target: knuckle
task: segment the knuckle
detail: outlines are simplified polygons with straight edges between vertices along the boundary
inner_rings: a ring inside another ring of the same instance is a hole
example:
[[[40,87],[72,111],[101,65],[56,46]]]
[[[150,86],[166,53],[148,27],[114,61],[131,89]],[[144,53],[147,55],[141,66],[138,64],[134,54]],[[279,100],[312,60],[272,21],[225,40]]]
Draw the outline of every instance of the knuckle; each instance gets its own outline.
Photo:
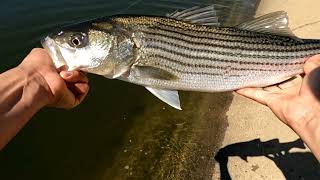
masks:
[[[39,53],[40,54],[44,52],[45,50],[41,48],[34,48],[30,51],[33,53]]]
[[[46,50],[41,48],[36,48],[32,49],[32,50],[30,54],[40,58],[48,58],[49,56]]]

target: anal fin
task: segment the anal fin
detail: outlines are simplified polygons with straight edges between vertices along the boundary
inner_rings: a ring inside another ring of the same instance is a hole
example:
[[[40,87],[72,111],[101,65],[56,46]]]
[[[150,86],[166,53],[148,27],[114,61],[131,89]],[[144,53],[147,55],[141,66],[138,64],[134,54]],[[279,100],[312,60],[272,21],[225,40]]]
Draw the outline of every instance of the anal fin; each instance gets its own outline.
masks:
[[[183,110],[181,108],[179,96],[178,91],[174,90],[169,90],[154,88],[150,87],[146,87],[146,89],[152,93],[154,95],[164,102],[173,107],[179,110]]]

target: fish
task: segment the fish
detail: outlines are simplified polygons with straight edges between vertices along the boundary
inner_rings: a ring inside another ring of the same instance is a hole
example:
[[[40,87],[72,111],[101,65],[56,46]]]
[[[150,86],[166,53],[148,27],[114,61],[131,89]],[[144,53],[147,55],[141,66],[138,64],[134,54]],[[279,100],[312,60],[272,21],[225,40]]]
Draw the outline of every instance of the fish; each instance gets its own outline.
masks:
[[[220,24],[214,5],[204,7],[198,6],[183,10],[174,12],[165,16],[129,15],[116,15],[89,20],[64,27],[60,30],[47,36],[41,41],[42,45],[48,52],[57,68],[64,66],[69,70],[79,70],[104,76],[110,79],[117,79],[143,86],[162,101],[177,109],[181,109],[178,91],[220,92],[231,91],[247,87],[264,87],[282,82],[302,73],[305,61],[310,57],[320,53],[320,40],[314,39],[302,39],[295,36],[289,28],[289,19],[287,13],[282,10],[261,16],[234,26],[224,26]]]

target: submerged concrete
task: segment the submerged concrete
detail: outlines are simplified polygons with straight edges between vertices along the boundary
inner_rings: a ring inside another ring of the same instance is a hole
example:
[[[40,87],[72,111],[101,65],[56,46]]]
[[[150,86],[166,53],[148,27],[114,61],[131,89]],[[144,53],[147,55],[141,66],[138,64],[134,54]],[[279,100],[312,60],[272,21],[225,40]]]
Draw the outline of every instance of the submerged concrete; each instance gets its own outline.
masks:
[[[233,95],[230,93],[187,93],[182,93],[183,111],[178,111],[162,103],[152,100],[148,105],[149,108],[139,115],[134,118],[135,124],[126,135],[123,147],[117,154],[113,166],[105,170],[104,179],[201,179],[211,179],[214,163],[214,155],[217,153],[222,141],[227,125],[226,113],[231,103]]]

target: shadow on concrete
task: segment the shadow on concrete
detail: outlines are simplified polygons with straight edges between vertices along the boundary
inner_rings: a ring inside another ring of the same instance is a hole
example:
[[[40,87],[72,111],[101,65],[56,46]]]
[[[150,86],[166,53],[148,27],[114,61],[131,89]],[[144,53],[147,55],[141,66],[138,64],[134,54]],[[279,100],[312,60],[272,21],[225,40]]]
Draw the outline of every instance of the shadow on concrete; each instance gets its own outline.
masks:
[[[246,161],[248,157],[253,157],[264,156],[268,158],[274,162],[282,172],[286,179],[294,180],[297,179],[312,180],[320,178],[320,165],[316,158],[309,152],[288,152],[293,148],[306,149],[302,140],[298,139],[294,141],[286,143],[280,143],[278,139],[274,139],[264,142],[259,139],[255,139],[251,141],[237,143],[229,145],[219,150],[219,151],[215,157],[216,161],[219,162],[220,167],[221,179],[224,180],[230,180],[232,179],[229,173],[228,168],[228,158],[230,157],[237,156]],[[252,169],[254,171],[258,168],[258,166]]]

